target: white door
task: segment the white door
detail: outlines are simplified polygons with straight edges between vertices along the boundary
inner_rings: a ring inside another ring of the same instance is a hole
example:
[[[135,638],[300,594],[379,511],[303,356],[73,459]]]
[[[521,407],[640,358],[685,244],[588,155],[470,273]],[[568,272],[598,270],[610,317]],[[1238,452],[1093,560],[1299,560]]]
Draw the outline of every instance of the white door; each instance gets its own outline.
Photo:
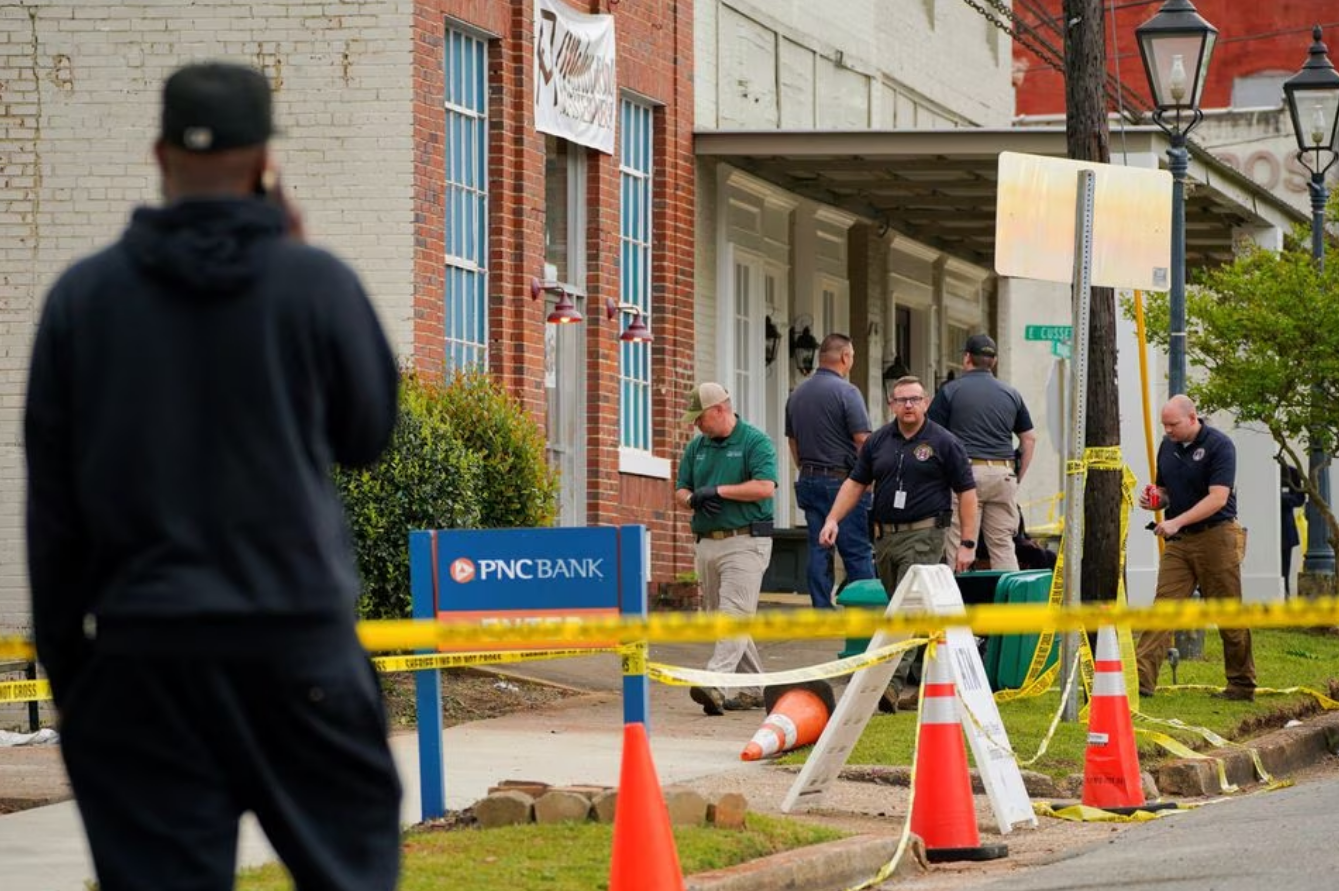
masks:
[[[782,333],[774,361],[765,368],[766,432],[776,445],[777,453],[778,486],[774,513],[776,524],[780,528],[804,525],[803,515],[794,516],[793,489],[789,482],[793,477],[790,453],[785,433],[785,407],[790,391],[790,358],[787,340],[789,311],[788,276],[786,266],[770,261],[764,265],[764,300],[767,313]]]
[[[547,448],[549,465],[560,472],[560,489],[557,525],[564,527],[578,527],[587,525],[586,502],[586,469],[580,446],[583,435],[585,371],[584,364],[586,328],[585,324],[545,324],[545,382],[547,402]],[[545,312],[552,311],[557,302],[551,297]]]
[[[730,327],[733,348],[728,387],[731,393],[736,411],[744,420],[761,429],[766,429],[765,404],[765,310],[763,263],[760,258],[735,248],[733,262]]]

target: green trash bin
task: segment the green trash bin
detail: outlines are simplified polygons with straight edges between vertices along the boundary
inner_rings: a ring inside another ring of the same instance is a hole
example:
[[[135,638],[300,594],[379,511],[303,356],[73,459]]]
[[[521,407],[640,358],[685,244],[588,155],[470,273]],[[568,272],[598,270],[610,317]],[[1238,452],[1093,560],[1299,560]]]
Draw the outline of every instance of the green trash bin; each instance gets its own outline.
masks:
[[[886,609],[890,599],[879,579],[864,579],[849,582],[837,597],[836,603],[843,608],[853,608],[876,609],[882,614]],[[839,654],[837,658],[843,658],[864,653],[869,645],[870,638],[846,638],[845,647]]]
[[[1020,688],[1023,684],[1037,648],[1040,634],[994,635],[988,640],[985,664],[988,679],[994,691]],[[996,602],[1010,604],[1048,603],[1052,581],[1052,570],[1027,570],[1008,573],[999,581],[996,591]],[[1044,667],[1049,669],[1058,659],[1058,638],[1054,636]]]

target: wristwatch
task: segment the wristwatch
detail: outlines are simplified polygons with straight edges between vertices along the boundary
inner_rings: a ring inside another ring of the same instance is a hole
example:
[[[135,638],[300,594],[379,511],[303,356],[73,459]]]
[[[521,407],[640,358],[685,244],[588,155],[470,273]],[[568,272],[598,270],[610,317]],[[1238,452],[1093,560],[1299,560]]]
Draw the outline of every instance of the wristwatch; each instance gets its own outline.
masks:
[[[970,549],[975,549],[978,543],[974,540],[968,539],[963,539],[960,543],[962,547],[966,547]]]

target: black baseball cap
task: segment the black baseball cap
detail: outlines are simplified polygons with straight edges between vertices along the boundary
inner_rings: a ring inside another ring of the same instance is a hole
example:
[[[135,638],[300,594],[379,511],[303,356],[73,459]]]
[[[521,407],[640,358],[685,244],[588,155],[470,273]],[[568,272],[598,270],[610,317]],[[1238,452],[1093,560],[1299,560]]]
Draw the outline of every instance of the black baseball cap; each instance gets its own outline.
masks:
[[[168,144],[193,152],[206,153],[246,147],[264,143],[274,134],[271,89],[265,76],[253,68],[233,63],[209,62],[190,64],[175,71],[164,83],[161,138]]]
[[[968,338],[964,347],[964,352],[973,355],[994,357],[998,354],[996,344],[992,338],[985,334],[975,334]]]

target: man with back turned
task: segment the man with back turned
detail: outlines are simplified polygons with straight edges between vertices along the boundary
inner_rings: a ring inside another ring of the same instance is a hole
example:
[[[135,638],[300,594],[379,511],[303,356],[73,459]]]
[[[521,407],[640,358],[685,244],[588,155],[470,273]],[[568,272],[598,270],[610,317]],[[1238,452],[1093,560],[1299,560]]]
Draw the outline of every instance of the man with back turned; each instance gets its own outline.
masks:
[[[393,354],[356,274],[333,256],[301,243],[296,213],[279,192],[267,143],[273,131],[270,86],[259,72],[236,64],[187,65],[166,80],[156,159],[162,179],[164,206],[138,208],[121,240],[65,270],[47,296],[33,350],[25,419],[28,474],[27,539],[36,644],[61,717],[62,751],[103,891],[234,887],[239,817],[252,810],[299,890],[391,891],[398,878],[400,789],[375,672],[355,633],[355,605],[360,587],[341,504],[328,472],[333,461],[352,467],[374,462],[389,440],[396,415],[397,374]]]

